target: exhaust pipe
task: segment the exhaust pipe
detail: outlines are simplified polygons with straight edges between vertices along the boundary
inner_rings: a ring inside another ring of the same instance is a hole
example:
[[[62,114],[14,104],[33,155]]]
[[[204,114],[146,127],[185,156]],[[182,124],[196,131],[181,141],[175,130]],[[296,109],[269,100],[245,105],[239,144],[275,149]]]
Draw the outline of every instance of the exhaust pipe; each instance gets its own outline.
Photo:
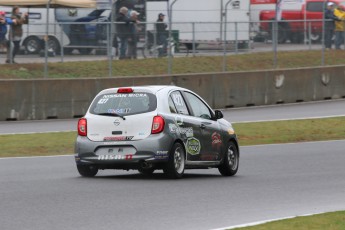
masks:
[[[141,163],[141,168],[146,169],[152,168],[152,164],[148,162],[144,161]]]

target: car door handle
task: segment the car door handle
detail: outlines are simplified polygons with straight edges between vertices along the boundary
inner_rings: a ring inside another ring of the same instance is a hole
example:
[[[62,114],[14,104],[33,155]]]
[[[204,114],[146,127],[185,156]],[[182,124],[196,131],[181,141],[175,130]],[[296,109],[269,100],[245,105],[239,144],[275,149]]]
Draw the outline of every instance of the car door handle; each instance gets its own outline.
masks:
[[[213,124],[210,122],[202,122],[200,126],[200,128],[205,129],[207,126]]]

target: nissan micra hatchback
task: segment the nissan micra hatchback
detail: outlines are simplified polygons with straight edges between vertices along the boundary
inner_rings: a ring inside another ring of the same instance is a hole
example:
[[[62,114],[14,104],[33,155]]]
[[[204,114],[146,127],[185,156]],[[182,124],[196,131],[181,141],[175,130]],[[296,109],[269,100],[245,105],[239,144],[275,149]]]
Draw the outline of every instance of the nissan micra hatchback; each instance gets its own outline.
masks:
[[[120,169],[127,170],[134,169],[144,174],[152,174],[155,170],[162,169],[169,178],[182,178],[185,169],[197,169],[218,168],[220,173],[225,176],[231,176],[237,174],[239,163],[239,147],[236,135],[232,126],[228,121],[224,120],[222,112],[218,110],[213,111],[202,98],[195,93],[187,89],[174,86],[143,86],[141,87],[129,87],[105,89],[98,94],[91,104],[85,116],[78,121],[78,135],[75,145],[75,161],[80,175],[87,177],[95,176],[99,170],[110,169]]]

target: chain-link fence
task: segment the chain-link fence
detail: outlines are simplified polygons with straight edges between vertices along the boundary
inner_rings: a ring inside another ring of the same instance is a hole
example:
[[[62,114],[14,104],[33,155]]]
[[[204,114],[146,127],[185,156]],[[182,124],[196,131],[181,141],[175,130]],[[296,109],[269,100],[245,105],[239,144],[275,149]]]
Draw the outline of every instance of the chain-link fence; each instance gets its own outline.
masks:
[[[134,24],[111,23],[106,21],[76,22],[68,22],[52,23],[48,25],[49,30],[45,31],[46,24],[31,24],[25,28],[21,43],[21,52],[13,59],[17,63],[42,63],[45,78],[49,76],[48,62],[59,62],[78,61],[99,60],[108,61],[109,76],[115,75],[112,64],[119,59],[135,59],[167,57],[167,74],[172,74],[173,58],[190,56],[194,57],[203,56],[217,56],[222,57],[221,62],[222,67],[219,71],[227,71],[229,66],[227,56],[246,53],[267,52],[272,52],[272,68],[276,68],[279,61],[277,53],[284,51],[320,50],[320,64],[324,64],[324,49],[322,45],[328,37],[327,33],[331,33],[332,44],[336,35],[331,31],[323,30],[323,20],[297,20],[291,21],[285,20],[283,21],[231,22],[184,22],[172,23],[171,30],[161,33],[156,31],[157,23],[153,22]],[[7,47],[2,45],[0,59],[1,64],[5,63]],[[343,47],[344,41],[342,40],[341,44],[338,48]],[[125,29],[119,30],[121,26]]]

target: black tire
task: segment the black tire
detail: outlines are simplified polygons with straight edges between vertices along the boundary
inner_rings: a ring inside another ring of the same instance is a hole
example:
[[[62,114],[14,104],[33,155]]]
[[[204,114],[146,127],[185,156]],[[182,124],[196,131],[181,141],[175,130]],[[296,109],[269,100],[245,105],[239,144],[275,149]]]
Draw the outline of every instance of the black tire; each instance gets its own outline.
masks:
[[[61,50],[60,49],[60,44],[58,40],[54,37],[49,37],[48,44],[48,50],[54,52],[56,54],[60,54]]]
[[[177,179],[182,178],[183,174],[184,174],[185,164],[185,159],[186,153],[185,155],[185,150],[182,144],[178,143],[175,143],[172,148],[169,154],[169,158],[165,168],[163,168],[164,173],[170,178],[173,179]]]
[[[154,168],[144,168],[146,169],[142,168],[139,168],[138,170],[141,174],[149,176],[152,175],[155,170]]]
[[[39,53],[39,52],[42,48],[42,40],[34,36],[31,36],[26,39],[24,43],[25,50],[27,54],[35,54]]]
[[[230,141],[228,144],[224,154],[224,158],[222,163],[218,168],[220,173],[224,176],[232,176],[236,174],[238,170],[239,162],[239,153],[236,145],[234,142]]]
[[[313,43],[319,43],[321,42],[322,34],[320,33],[314,32],[316,33],[311,33],[310,36],[310,41]],[[307,36],[309,37],[309,33]]]
[[[77,165],[77,168],[80,175],[84,177],[94,177],[98,172],[98,168],[96,166],[92,165]]]

